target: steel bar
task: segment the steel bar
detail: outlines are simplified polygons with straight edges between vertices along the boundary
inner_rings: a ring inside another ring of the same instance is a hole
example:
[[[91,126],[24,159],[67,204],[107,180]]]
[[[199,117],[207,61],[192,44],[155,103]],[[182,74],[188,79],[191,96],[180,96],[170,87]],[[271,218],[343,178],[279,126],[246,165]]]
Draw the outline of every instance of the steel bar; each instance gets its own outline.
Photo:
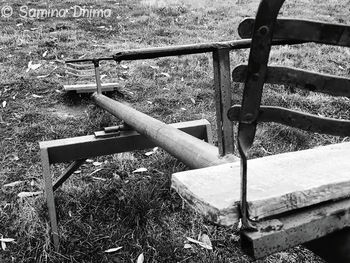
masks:
[[[348,78],[318,73],[306,70],[288,67],[272,66],[268,66],[267,73],[265,82],[273,84],[289,84],[304,89],[315,92],[319,92],[330,95],[335,96],[341,96],[350,97],[350,79]],[[239,65],[233,70],[232,75],[233,81],[238,82],[244,82],[246,77],[247,69],[247,65]]]
[[[267,65],[272,44],[273,36],[273,31],[276,19],[284,0],[262,0],[258,9],[252,35],[252,41],[249,55],[247,73],[243,92],[242,107],[238,127],[237,143],[239,152],[241,159],[241,197],[240,206],[242,217],[242,229],[246,229],[255,230],[255,228],[249,219],[247,208],[247,154],[253,143],[256,131],[257,119],[262,96],[262,93],[267,71]]]
[[[218,49],[226,48],[231,50],[235,50],[240,49],[249,48],[251,43],[251,39],[242,39],[240,40],[235,40],[222,42],[218,42],[204,43],[184,45],[165,47],[146,48],[127,50],[121,51],[110,57],[93,58],[81,59],[74,59],[65,61],[66,63],[70,63],[91,62],[95,60],[101,61],[106,60],[114,60],[118,62],[125,60],[131,60],[150,59],[162,57],[175,56],[195,54],[203,53],[212,52]],[[305,43],[303,41],[287,40],[279,40],[277,39],[272,41],[272,45],[297,44]]]
[[[229,162],[234,160],[232,155],[225,158],[221,158],[218,152],[218,148],[192,136],[187,134],[132,108],[131,107],[100,94],[94,93],[92,97],[97,105],[122,120],[156,144],[183,162],[188,166],[192,168],[200,168],[212,166]]]
[[[337,136],[350,136],[350,121],[323,117],[279,107],[269,106],[260,106],[257,122],[274,122],[297,128],[308,131],[312,132],[323,133],[332,135]],[[238,121],[241,113],[241,105],[234,105],[229,109],[228,116],[231,121]]]
[[[258,224],[259,231],[254,232],[244,231],[241,234],[241,243],[244,251],[255,258],[260,258],[310,241],[327,235],[350,226],[350,199],[334,202],[328,202],[307,208],[269,220],[263,221]],[[327,251],[334,256],[336,251]],[[349,247],[346,253],[349,257]]]
[[[343,24],[326,23],[309,20],[289,19],[285,19],[277,19],[274,29],[273,36],[274,38],[283,39],[298,40],[319,43],[333,45],[350,47],[350,26]],[[247,18],[241,22],[238,29],[239,35],[243,38],[250,38],[252,35],[255,19],[253,18]]]

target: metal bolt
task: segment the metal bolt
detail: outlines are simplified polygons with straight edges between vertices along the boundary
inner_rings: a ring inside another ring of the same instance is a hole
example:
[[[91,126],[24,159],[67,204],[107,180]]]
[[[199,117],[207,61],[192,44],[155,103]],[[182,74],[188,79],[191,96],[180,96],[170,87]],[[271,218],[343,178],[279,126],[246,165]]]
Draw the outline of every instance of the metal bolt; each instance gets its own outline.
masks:
[[[258,29],[258,33],[262,36],[266,36],[269,32],[269,27],[267,26],[262,26]]]
[[[252,80],[257,81],[258,80],[260,75],[258,74],[260,73],[254,73],[252,76]]]
[[[254,115],[251,113],[246,113],[244,116],[244,123],[252,123],[254,120]]]

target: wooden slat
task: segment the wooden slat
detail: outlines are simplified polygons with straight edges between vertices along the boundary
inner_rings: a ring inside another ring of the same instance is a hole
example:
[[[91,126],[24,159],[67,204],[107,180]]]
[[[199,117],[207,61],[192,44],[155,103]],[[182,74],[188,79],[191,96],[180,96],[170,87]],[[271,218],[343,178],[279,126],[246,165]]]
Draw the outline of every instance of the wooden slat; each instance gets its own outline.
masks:
[[[315,92],[319,92],[330,95],[335,96],[341,96],[350,97],[350,79],[348,78],[335,76],[327,74],[323,74],[305,70],[289,67],[269,66],[267,70],[267,74],[265,82],[272,84],[286,84],[295,86],[299,88],[304,89]],[[244,82],[246,77],[247,69],[247,65],[239,65],[233,70],[232,75],[233,81],[238,82]]]
[[[215,87],[216,115],[218,136],[218,143],[219,151],[220,155],[232,154],[234,152],[233,131],[233,125],[231,121],[227,118],[227,112],[232,104],[232,95],[231,82],[229,49],[218,49],[213,52],[214,81]]]
[[[273,37],[274,39],[293,40],[299,40],[318,43],[342,46],[350,47],[350,26],[343,24],[326,23],[315,21],[310,20],[290,19],[277,19],[276,23],[274,27]],[[254,27],[255,19],[253,18],[247,18],[241,22],[238,29],[239,34],[241,38],[251,38]]]
[[[297,128],[308,131],[313,132],[328,134],[336,136],[350,136],[350,121],[346,120],[340,120],[331,118],[321,117],[314,115],[300,112],[280,107],[266,106],[261,106],[259,110],[258,122],[274,122]],[[233,105],[228,112],[228,116],[231,121],[239,121],[241,106],[237,105]]]
[[[269,156],[248,161],[248,196],[249,214],[252,219],[259,219],[330,200],[347,197],[350,195],[350,164],[349,160],[350,152],[350,143],[342,143],[301,151]],[[192,206],[198,211],[216,223],[224,225],[232,225],[238,222],[239,216],[238,205],[240,198],[240,164],[240,162],[176,173],[172,177],[172,187]]]

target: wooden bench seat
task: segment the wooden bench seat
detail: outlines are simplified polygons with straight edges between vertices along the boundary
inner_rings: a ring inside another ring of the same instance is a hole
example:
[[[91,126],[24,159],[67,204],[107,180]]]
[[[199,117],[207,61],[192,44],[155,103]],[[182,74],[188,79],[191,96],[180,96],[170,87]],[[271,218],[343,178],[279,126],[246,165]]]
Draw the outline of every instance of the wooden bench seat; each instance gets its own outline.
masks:
[[[250,218],[258,220],[263,218],[330,200],[345,198],[350,196],[350,143],[341,143],[295,152],[291,152],[254,159],[249,161],[248,170],[248,201]],[[201,169],[191,170],[172,174],[172,187],[195,209],[215,223],[228,226],[236,224],[239,218],[238,204],[240,199],[240,162],[235,162]]]

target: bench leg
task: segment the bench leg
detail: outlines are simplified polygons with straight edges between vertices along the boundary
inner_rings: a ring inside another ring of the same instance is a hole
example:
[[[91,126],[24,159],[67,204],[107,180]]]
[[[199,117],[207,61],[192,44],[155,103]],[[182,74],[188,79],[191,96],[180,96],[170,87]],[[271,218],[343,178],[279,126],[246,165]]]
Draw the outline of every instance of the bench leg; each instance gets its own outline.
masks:
[[[307,248],[322,258],[327,262],[332,263],[350,263],[350,227],[333,233],[326,236],[309,242],[304,244],[306,248]]]
[[[56,212],[53,191],[53,187],[51,175],[50,170],[50,164],[49,159],[48,152],[46,148],[42,149],[41,150],[41,159],[42,163],[44,180],[45,188],[45,193],[48,209],[51,227],[51,231],[53,240],[53,244],[56,251],[60,250],[59,249],[59,244],[58,229]]]

